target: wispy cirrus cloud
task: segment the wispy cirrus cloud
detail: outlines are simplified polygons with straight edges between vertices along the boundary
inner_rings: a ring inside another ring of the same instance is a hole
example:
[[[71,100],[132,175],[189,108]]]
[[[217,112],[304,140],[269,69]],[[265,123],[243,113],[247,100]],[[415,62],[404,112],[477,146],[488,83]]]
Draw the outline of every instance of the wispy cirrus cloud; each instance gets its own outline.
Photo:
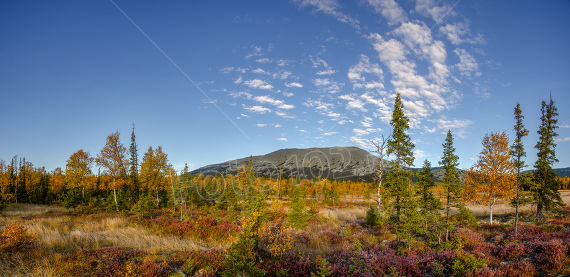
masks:
[[[348,24],[354,28],[359,29],[359,21],[339,11],[341,7],[339,3],[335,0],[293,0],[292,2],[297,4],[300,8],[311,7],[317,12],[322,12],[332,16],[338,20],[344,23]]]

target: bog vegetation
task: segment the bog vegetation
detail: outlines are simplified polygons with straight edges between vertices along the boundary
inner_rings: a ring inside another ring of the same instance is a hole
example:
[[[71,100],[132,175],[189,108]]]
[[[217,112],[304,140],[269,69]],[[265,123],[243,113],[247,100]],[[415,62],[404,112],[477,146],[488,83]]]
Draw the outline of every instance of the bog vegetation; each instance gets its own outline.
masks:
[[[129,149],[122,143],[118,132],[109,135],[100,153],[92,154],[82,149],[71,154],[64,169],[58,168],[50,172],[16,156],[7,162],[0,160],[0,272],[2,276],[355,276],[556,276],[570,273],[570,211],[562,200],[559,190],[568,188],[569,178],[556,176],[551,168],[556,161],[554,139],[557,135],[557,111],[553,100],[542,103],[537,159],[531,173],[521,174],[524,164],[521,160],[525,155],[523,140],[528,133],[523,124],[520,104],[515,107],[515,140],[511,146],[506,131],[491,132],[484,136],[478,162],[460,179],[451,129],[442,145],[442,157],[439,163],[444,172],[441,182],[434,182],[430,162],[426,160],[412,182],[413,173],[408,168],[414,164],[414,145],[408,133],[409,126],[400,95],[396,95],[394,106],[391,137],[372,143],[381,161],[390,162],[377,164],[377,182],[373,183],[315,178],[310,180],[284,177],[274,179],[259,177],[251,160],[234,175],[220,173],[214,176],[192,175],[186,166],[180,173],[175,171],[161,147],[149,147],[140,160],[133,126]],[[476,215],[465,205],[483,205],[489,212]],[[512,203],[512,211],[496,213],[494,209],[500,203]]]

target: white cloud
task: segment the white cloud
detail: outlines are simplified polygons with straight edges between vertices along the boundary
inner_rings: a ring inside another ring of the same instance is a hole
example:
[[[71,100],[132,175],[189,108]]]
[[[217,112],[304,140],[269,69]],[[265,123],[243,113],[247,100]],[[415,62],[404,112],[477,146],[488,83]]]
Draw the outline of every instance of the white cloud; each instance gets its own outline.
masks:
[[[276,138],[276,140],[283,141],[288,141],[288,139],[286,138]]]
[[[274,78],[278,79],[282,79],[282,80],[286,79],[293,74],[292,72],[288,71],[280,71],[277,73],[275,73],[271,76]]]
[[[234,84],[240,84],[243,80],[241,76],[240,75],[238,79],[234,81]]]
[[[287,110],[295,108],[294,107],[294,105],[287,104],[284,104],[280,105],[276,108],[280,109],[284,109]]]
[[[456,95],[446,86],[444,79],[447,74],[447,68],[443,64],[435,62],[430,67],[430,78],[436,82],[432,84],[423,76],[417,74],[415,62],[406,58],[408,53],[404,44],[397,40],[393,39],[386,41],[378,34],[373,34],[368,37],[372,40],[374,48],[378,51],[380,60],[389,68],[392,75],[391,82],[397,92],[401,94],[403,99],[416,100],[420,100],[425,101],[425,106],[428,113],[409,114],[410,119],[417,123],[422,118],[449,108],[455,99]],[[427,59],[432,59],[432,61],[443,59],[445,53],[440,51],[430,51],[434,49],[438,49],[441,42],[435,42],[431,39],[431,35],[425,30],[425,26],[415,25],[407,25],[403,28],[399,29],[396,33],[404,36],[404,41],[410,40],[407,44],[416,49],[415,53]],[[411,41],[415,38],[425,44],[420,46]],[[448,94],[447,99],[442,96]]]
[[[258,127],[266,127],[267,125],[268,124],[263,124],[259,123],[255,125]]]
[[[336,0],[293,0],[293,2],[298,4],[302,8],[309,7],[307,6],[314,7],[315,11],[319,11],[332,16],[338,20],[344,23],[348,24],[354,28],[359,29],[359,21],[339,11],[340,5]]]
[[[479,76],[481,73],[478,71],[479,67],[477,62],[475,58],[464,49],[457,48],[453,52],[458,56],[460,61],[455,65],[459,70],[462,76],[471,77],[473,73],[475,76]]]
[[[251,49],[252,47],[254,51],[249,54],[245,57],[246,60],[251,58],[253,57],[260,56],[262,55],[261,51],[262,53],[262,48],[257,46],[251,46]]]
[[[452,120],[448,120],[444,118],[441,118],[436,121],[438,123],[438,127],[443,130],[447,131],[449,129],[457,129],[464,128],[474,123],[470,120],[464,119],[466,120],[457,120],[459,119]]]
[[[271,63],[272,61],[271,59],[267,58],[259,58],[261,59],[257,59],[256,62],[265,64],[267,63]]]
[[[557,139],[553,142],[557,143],[570,141],[570,137],[568,137],[564,138]]]
[[[251,99],[252,98],[252,94],[251,94],[247,92],[231,92],[229,95],[234,98],[238,98],[243,97],[247,99]]]
[[[314,58],[311,56],[312,67],[315,68],[322,66],[328,69],[329,69],[329,65],[322,59],[318,57]]]
[[[287,97],[291,97],[294,96],[294,93],[288,92],[283,92],[283,95]]]
[[[448,120],[445,118],[441,118],[435,121],[437,122],[439,130],[442,130],[442,134],[446,134],[448,130],[452,130],[452,133],[457,135],[458,137],[463,138],[465,137],[465,128],[474,123],[470,120],[464,119],[465,120],[460,120],[456,119],[452,120]]]
[[[342,99],[348,101],[347,105],[346,103],[346,108],[350,110],[353,109],[359,110],[363,112],[367,112],[367,111],[364,107],[365,103],[361,100],[357,98],[356,99],[356,95],[352,94],[348,95],[345,95],[339,96],[339,99]]]
[[[449,75],[449,71],[446,65],[447,52],[446,52],[444,44],[440,41],[433,40],[430,29],[424,24],[420,24],[409,22],[403,24],[392,32],[397,35],[401,36],[405,44],[414,51],[415,55],[429,62],[430,77],[437,83],[443,84],[447,82],[447,78]]]
[[[291,82],[293,83],[285,83],[285,86],[290,87],[295,87],[302,88],[303,86],[302,84],[295,82]]]
[[[226,74],[232,72],[234,68],[232,67],[225,67],[221,69],[220,70],[221,73]]]
[[[270,74],[264,70],[260,68],[257,68],[257,69],[250,71],[253,73],[265,75],[266,75]]]
[[[340,92],[341,87],[344,86],[344,83],[338,83],[334,81],[332,81],[328,78],[320,79],[322,78],[317,78],[312,80],[314,85],[318,87],[319,87],[320,92],[324,92],[333,94],[336,93]]]
[[[374,8],[376,13],[380,13],[388,22],[388,24],[393,25],[407,21],[407,17],[405,13],[401,7],[393,0],[367,0],[367,3]]]
[[[338,134],[338,132],[327,132],[322,134],[324,135],[322,136],[330,136],[336,134]]]
[[[242,113],[241,112],[241,116],[244,117],[248,117],[250,116]]]
[[[351,138],[350,136],[350,141],[354,142],[355,144],[361,148],[368,149],[372,148],[370,143],[369,140],[361,138],[356,136],[352,136]]]
[[[272,89],[273,87],[272,85],[262,80],[258,79],[252,79],[254,80],[245,81],[244,84],[252,88],[255,88],[267,90]]]
[[[366,74],[373,74],[378,80],[383,81],[383,71],[377,63],[370,63],[369,57],[362,54],[358,63],[350,67],[347,76],[353,84],[353,88],[360,88],[373,89],[377,88],[380,89],[384,88],[383,84],[375,81],[366,82],[366,78],[361,75]]]
[[[265,114],[267,112],[271,112],[271,109],[261,106],[251,106],[251,107],[243,105],[243,108],[248,111],[251,112],[262,114]]]
[[[370,132],[369,131],[355,128],[354,130],[353,128],[353,131],[355,135],[360,137],[361,136],[368,135]]]
[[[322,79],[316,78],[318,79],[313,79],[313,84],[316,86],[326,86],[331,84],[330,80],[328,78]]]
[[[414,157],[418,160],[423,158],[427,156],[426,155],[425,151],[417,149],[414,152]]]
[[[327,69],[329,70],[319,71],[315,74],[317,75],[331,75],[336,73],[337,71],[331,69]]]
[[[437,4],[441,1],[431,0],[417,0],[415,10],[420,14],[427,17],[431,17],[436,23],[441,23],[446,16],[454,15],[455,13],[452,6],[448,5],[438,6]]]
[[[319,114],[323,116],[332,117],[334,121],[335,120],[342,116],[338,113],[333,112],[332,109],[334,106],[333,104],[324,102],[317,100],[313,100],[309,99],[302,104],[308,107],[314,107],[314,111],[315,109]]]
[[[294,115],[291,115],[281,111],[275,111],[275,114],[283,118],[292,119],[296,118],[295,117]]]
[[[274,127],[277,128],[282,127],[282,125],[280,124],[275,124]]]
[[[266,103],[276,106],[277,106],[278,109],[283,109],[288,110],[294,108],[294,106],[293,105],[285,104],[284,101],[280,100],[273,99],[271,96],[267,95],[263,96],[257,96],[252,99],[255,101],[263,104]]]

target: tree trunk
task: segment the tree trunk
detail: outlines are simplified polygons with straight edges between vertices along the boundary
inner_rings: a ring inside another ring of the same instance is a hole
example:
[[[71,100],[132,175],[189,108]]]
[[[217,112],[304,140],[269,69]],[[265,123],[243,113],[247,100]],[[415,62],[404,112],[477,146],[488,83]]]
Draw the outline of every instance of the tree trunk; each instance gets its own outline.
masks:
[[[536,216],[535,220],[538,221],[543,221],[544,219],[543,209],[543,205],[542,201],[539,201],[537,204],[537,209]]]
[[[113,188],[114,200],[116,208],[116,211],[119,212],[117,198],[116,192],[116,188],[115,187]]]
[[[495,202],[493,199],[493,201],[490,205],[490,224],[493,224],[493,207]]]
[[[517,180],[516,197],[515,217],[515,238],[517,238],[518,232],[518,226],[519,208],[519,189],[520,187],[519,180]]]

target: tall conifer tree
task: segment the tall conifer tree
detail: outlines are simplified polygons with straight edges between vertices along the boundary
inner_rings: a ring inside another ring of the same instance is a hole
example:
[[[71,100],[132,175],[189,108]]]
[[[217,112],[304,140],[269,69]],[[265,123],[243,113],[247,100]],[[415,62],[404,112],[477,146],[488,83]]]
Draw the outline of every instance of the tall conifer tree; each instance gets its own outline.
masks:
[[[409,130],[409,120],[404,113],[404,107],[399,92],[395,99],[394,108],[390,124],[393,128],[392,136],[387,143],[387,155],[394,155],[395,160],[390,162],[393,171],[388,178],[388,186],[389,196],[394,199],[394,204],[396,211],[396,220],[400,221],[401,208],[404,208],[404,202],[411,197],[410,179],[412,172],[407,169],[412,166],[414,161],[413,152],[414,145],[406,132]]]
[[[455,153],[455,149],[453,145],[453,137],[451,131],[448,130],[445,142],[443,145],[443,152],[442,159],[439,163],[444,172],[443,183],[446,201],[445,207],[446,227],[446,242],[449,238],[450,210],[452,206],[458,206],[458,200],[461,196],[462,192],[459,175],[457,168],[459,164],[458,159],[460,158]]]
[[[550,211],[559,206],[564,206],[558,188],[557,177],[552,168],[553,163],[558,162],[555,153],[556,144],[554,140],[558,135],[555,130],[558,129],[556,116],[558,115],[557,110],[551,96],[549,104],[542,100],[541,114],[541,125],[537,133],[540,135],[539,140],[534,147],[538,150],[537,155],[538,158],[535,164],[534,178],[535,182],[531,185],[530,189],[536,202],[537,209],[536,214],[536,220],[540,221],[544,220],[544,211]]]
[[[133,125],[131,137],[131,143],[129,149],[130,156],[129,161],[129,177],[132,184],[133,193],[132,197],[134,202],[137,202],[139,197],[140,183],[139,174],[138,151],[138,146],[136,142],[135,129],[135,125],[133,121]]]
[[[515,201],[515,238],[518,233],[518,228],[519,206],[520,193],[521,175],[520,176],[521,169],[525,167],[525,162],[521,160],[521,158],[527,156],[522,142],[522,138],[528,135],[528,131],[525,127],[523,123],[524,115],[523,117],[519,102],[517,104],[514,111],[516,122],[514,129],[516,133],[514,141],[511,147],[511,154],[515,160],[515,166],[517,170],[516,196]]]

